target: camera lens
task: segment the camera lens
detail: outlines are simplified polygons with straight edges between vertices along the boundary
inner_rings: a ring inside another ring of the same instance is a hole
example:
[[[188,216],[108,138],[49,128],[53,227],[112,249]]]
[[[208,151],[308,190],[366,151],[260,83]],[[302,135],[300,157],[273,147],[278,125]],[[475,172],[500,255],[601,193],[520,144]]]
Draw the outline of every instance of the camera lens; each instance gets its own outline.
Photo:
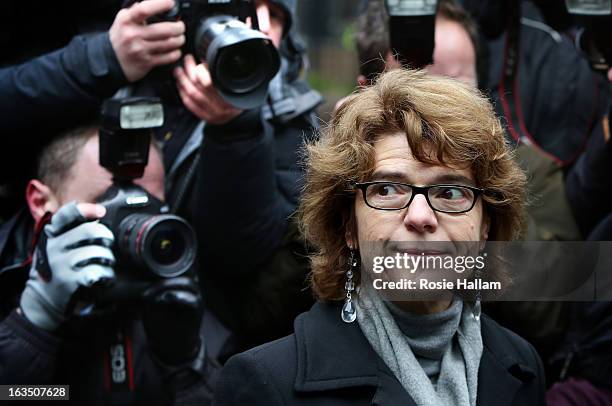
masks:
[[[182,218],[172,215],[131,214],[125,217],[119,226],[119,248],[122,254],[132,260],[137,266],[145,268],[159,277],[168,278],[178,276],[190,269],[195,259],[196,240],[192,229]]]
[[[256,68],[254,61],[247,56],[239,53],[234,53],[228,57],[229,61],[227,66],[228,74],[229,75],[237,80],[243,80],[248,77],[252,75]]]
[[[222,97],[236,107],[243,109],[249,109],[259,106],[265,102],[269,83],[280,69],[280,57],[271,40],[261,32],[251,29],[244,23],[229,15],[216,15],[201,19],[194,37],[195,53],[199,59],[207,62],[211,75],[212,81]]]
[[[259,87],[266,79],[267,66],[261,59],[265,54],[260,48],[259,41],[253,40],[234,45],[220,51],[217,57],[217,62],[215,68],[217,72],[216,76],[220,84],[223,88],[230,89],[235,93],[247,93]]]
[[[153,231],[156,235],[151,236],[151,250],[152,258],[158,263],[164,265],[168,265],[176,263],[180,259],[182,254],[185,250],[185,241],[177,230],[169,228],[165,225],[160,225]]]

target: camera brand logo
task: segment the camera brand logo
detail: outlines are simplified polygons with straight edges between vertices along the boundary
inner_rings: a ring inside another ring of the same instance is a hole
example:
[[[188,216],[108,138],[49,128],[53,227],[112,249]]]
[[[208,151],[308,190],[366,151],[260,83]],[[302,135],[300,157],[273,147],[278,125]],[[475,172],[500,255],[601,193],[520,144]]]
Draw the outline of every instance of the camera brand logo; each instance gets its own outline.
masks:
[[[111,355],[111,359],[112,379],[114,383],[124,383],[126,380],[126,367],[125,350],[123,344],[118,344],[111,347],[110,351]]]

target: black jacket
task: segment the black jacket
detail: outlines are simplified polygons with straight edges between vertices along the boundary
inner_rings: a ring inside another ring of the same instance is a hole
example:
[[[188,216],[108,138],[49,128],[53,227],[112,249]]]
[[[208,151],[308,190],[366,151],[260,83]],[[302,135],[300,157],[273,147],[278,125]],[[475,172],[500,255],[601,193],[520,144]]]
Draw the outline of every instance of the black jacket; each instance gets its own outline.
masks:
[[[340,320],[340,304],[316,304],[310,311],[299,316],[295,323],[295,334],[253,349],[230,359],[220,376],[213,403],[217,405],[345,405],[375,404],[380,405],[415,405],[413,400],[370,346],[357,323],[346,324]],[[503,328],[487,317],[482,316],[482,332],[484,347],[479,372],[477,405],[544,405],[544,376],[540,359],[531,345],[513,333]]]
[[[0,384],[55,384],[70,385],[70,399],[72,404],[97,406],[116,405],[208,405],[212,397],[211,380],[207,372],[212,366],[205,361],[203,351],[195,369],[191,366],[171,367],[162,365],[149,350],[144,329],[140,320],[128,314],[93,320],[76,320],[69,323],[58,333],[50,333],[32,324],[23,316],[14,311],[8,317],[0,322]],[[111,384],[115,372],[110,365],[115,365],[124,376],[118,384]],[[118,359],[114,357],[118,350],[121,354]]]
[[[593,239],[590,235],[601,221],[612,212],[610,202],[612,198],[611,181],[609,175],[612,171],[612,142],[604,135],[610,131],[610,117],[612,117],[612,98],[609,100],[609,116],[597,124],[602,133],[591,138],[585,151],[566,175],[565,186],[567,197],[573,211],[574,216],[585,238]]]
[[[0,130],[3,136],[3,145],[19,142],[7,135],[23,135],[26,131],[30,142],[37,137],[43,140],[47,139],[59,130],[64,130],[85,119],[97,118],[100,103],[104,98],[112,96],[119,88],[128,84],[111,45],[108,32],[75,36],[70,43],[64,47],[21,64],[0,68]],[[34,129],[47,129],[44,134],[35,134]]]
[[[596,385],[612,391],[612,302],[575,302],[567,304],[568,320],[563,339],[557,347],[555,352],[548,361],[551,372],[551,380],[562,381],[570,377],[578,377],[586,379]]]

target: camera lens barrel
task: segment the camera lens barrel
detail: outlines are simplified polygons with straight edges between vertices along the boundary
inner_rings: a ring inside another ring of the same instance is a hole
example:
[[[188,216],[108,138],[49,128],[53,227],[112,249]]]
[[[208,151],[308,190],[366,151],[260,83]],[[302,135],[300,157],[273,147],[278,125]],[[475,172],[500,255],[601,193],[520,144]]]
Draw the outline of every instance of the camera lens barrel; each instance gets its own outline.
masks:
[[[280,57],[271,40],[261,32],[251,29],[244,23],[230,15],[216,15],[201,20],[195,34],[196,54],[200,60],[205,60],[208,64],[212,79],[217,89],[224,98],[236,107],[243,109],[254,108],[264,103],[268,90],[268,84],[280,68]]]
[[[146,269],[158,276],[164,278],[171,278],[181,275],[191,268],[195,260],[195,251],[196,243],[194,231],[184,220],[177,216],[165,214],[155,215],[140,213],[135,213],[127,216],[119,224],[117,236],[118,248],[121,254],[141,268]]]

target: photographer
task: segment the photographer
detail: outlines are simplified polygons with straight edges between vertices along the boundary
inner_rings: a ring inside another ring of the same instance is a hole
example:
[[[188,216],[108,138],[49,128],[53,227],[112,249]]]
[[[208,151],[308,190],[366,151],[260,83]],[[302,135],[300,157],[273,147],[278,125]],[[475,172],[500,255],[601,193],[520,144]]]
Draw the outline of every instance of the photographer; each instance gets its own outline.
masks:
[[[602,203],[612,198],[610,188],[612,184],[609,175],[612,171],[612,144],[610,140],[610,119],[612,115],[612,99],[608,91],[607,103],[604,107],[603,116],[596,124],[598,130],[586,145],[584,152],[567,174],[566,181],[567,195],[584,237],[593,240],[607,241],[612,239],[612,209],[609,204]],[[603,3],[594,5],[586,1],[576,1],[566,4],[566,17],[576,25],[574,31],[575,45],[589,62],[593,71],[608,78],[608,90],[612,89],[612,44],[610,40],[612,33],[612,10]],[[596,6],[595,10],[590,8]]]
[[[241,110],[228,104],[213,85],[206,65],[187,55],[182,68],[175,69],[176,79],[170,74],[171,86],[146,79],[139,82],[133,91],[153,92],[163,98],[166,126],[155,134],[163,145],[163,160],[166,171],[166,197],[173,211],[190,220],[198,234],[201,280],[209,307],[231,330],[229,337],[219,329],[213,329],[211,340],[222,346],[232,341],[237,341],[222,351],[228,353],[290,332],[293,317],[312,302],[305,290],[305,267],[295,266],[283,254],[287,248],[294,249],[297,236],[296,226],[287,219],[297,206],[300,187],[299,150],[304,140],[317,125],[314,112],[322,97],[299,78],[304,50],[292,31],[295,0],[255,0],[249,4],[255,8],[259,29],[281,53],[280,70],[269,83],[267,98],[258,106]],[[15,97],[7,98],[6,106],[24,105],[33,106],[21,124],[49,116],[59,123],[67,114],[74,118],[90,112],[107,95],[126,82],[129,70],[121,60],[119,48],[107,46],[110,35],[105,36],[104,54],[94,59],[94,48],[80,47],[74,56],[66,59],[65,50],[58,51],[53,60],[31,61],[35,66],[42,65],[46,69],[31,70],[27,77],[34,88],[22,88]],[[127,61],[140,68],[132,79],[142,78],[152,66],[143,64],[138,55],[148,61],[149,53],[142,50],[142,35],[168,27],[166,62],[173,60],[182,43],[193,39],[185,32],[185,22],[157,22],[146,25],[142,21],[164,14],[173,5],[165,0],[147,0],[133,5],[117,15],[114,26],[124,27],[129,35],[121,36],[124,49],[133,52]],[[73,86],[57,92],[45,90],[41,96],[35,93],[42,74],[43,83],[55,83],[56,75],[69,77]],[[17,133],[11,140],[23,140],[20,147],[2,149],[13,154],[27,150],[33,144]],[[46,104],[13,102],[31,94]],[[12,116],[15,112],[3,106],[0,111]],[[46,109],[47,95],[54,104]],[[177,86],[182,98],[174,99]],[[92,66],[95,74],[82,72]],[[2,173],[23,172],[8,169]],[[65,71],[65,61],[71,62]],[[228,196],[243,196],[239,200]]]
[[[291,333],[293,318],[313,302],[306,289],[307,264],[301,264],[289,253],[305,251],[300,244],[296,224],[290,217],[297,205],[301,184],[301,171],[298,165],[300,147],[316,126],[314,110],[321,100],[321,96],[298,78],[303,53],[291,32],[295,2],[287,0],[279,1],[257,0],[255,3],[260,31],[269,36],[282,55],[280,72],[270,81],[268,97],[263,105],[243,110],[235,108],[224,99],[212,82],[210,67],[186,54],[183,65],[174,71],[182,104],[168,114],[170,127],[163,128],[165,163],[169,169],[167,185],[171,207],[193,224],[198,237],[199,268],[206,304],[231,331],[227,346],[219,356],[222,360],[236,351]]]
[[[504,0],[486,1],[462,0],[466,7],[475,17],[486,40],[486,47],[489,57],[488,82],[483,87],[489,91],[500,116],[504,116],[508,124],[508,133],[516,143],[531,145],[549,156],[557,166],[567,169],[578,159],[591,138],[602,136],[600,123],[603,116],[608,114],[607,109],[608,88],[602,76],[594,73],[584,55],[577,50],[570,37],[560,29],[564,25],[560,21],[568,18],[563,1],[532,0],[510,1]]]
[[[65,130],[75,121],[96,116],[102,99],[112,95],[121,87],[141,79],[153,68],[177,61],[181,55],[180,47],[184,44],[184,24],[179,21],[147,25],[143,23],[150,17],[169,10],[174,4],[174,0],[148,0],[118,12],[108,32],[94,33],[76,36],[65,47],[24,62],[3,60],[3,64],[20,62],[12,66],[4,65],[0,70],[0,131],[2,135],[0,153],[0,184],[9,184],[13,187],[12,196],[2,197],[3,202],[1,215],[11,214],[17,206],[19,192],[23,187],[34,166],[33,157],[36,153],[34,145],[40,145],[49,141],[48,135]],[[17,155],[19,159],[11,159]]]
[[[118,258],[110,247],[117,236],[100,220],[111,210],[94,203],[112,184],[111,173],[99,164],[98,127],[91,125],[72,130],[54,139],[44,150],[39,161],[39,176],[28,183],[26,194],[29,214],[22,212],[1,228],[0,279],[1,299],[0,346],[0,381],[4,384],[70,384],[70,400],[78,404],[98,405],[117,404],[205,404],[209,402],[214,364],[206,359],[206,348],[201,337],[202,305],[198,287],[185,276],[151,282],[139,300],[91,314],[88,296],[80,295],[126,277],[129,269],[115,269]],[[149,161],[142,177],[134,181],[155,199],[164,200],[164,172],[158,148],[150,146]]]

